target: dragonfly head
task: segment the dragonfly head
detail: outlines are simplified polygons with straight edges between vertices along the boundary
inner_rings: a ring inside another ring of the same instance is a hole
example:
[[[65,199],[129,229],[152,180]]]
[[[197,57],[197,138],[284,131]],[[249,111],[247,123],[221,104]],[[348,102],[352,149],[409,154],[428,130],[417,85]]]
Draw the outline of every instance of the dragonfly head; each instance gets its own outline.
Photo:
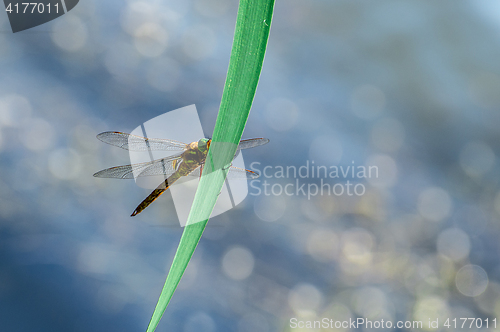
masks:
[[[198,147],[201,152],[205,152],[209,149],[211,140],[206,138],[205,138],[198,140]]]

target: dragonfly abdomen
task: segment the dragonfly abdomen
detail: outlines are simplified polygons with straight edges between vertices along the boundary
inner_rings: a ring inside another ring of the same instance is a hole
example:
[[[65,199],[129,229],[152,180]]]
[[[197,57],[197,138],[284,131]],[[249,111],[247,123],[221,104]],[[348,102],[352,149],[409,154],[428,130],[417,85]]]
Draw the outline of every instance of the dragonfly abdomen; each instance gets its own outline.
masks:
[[[176,172],[170,176],[155,189],[151,192],[149,196],[144,199],[137,207],[131,215],[132,216],[134,216],[140,213],[154,201],[170,187],[173,183],[179,179],[182,175],[179,174],[179,172]]]

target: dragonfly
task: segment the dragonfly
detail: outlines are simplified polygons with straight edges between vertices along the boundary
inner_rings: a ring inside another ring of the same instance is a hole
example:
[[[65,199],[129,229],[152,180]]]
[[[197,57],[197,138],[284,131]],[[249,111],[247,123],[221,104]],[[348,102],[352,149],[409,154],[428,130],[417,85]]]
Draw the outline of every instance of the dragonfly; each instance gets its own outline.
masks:
[[[179,153],[163,158],[141,163],[113,167],[102,170],[94,174],[94,177],[105,178],[132,179],[138,176],[152,176],[163,175],[166,179],[142,201],[133,212],[130,216],[135,216],[140,213],[161,195],[173,184],[182,177],[187,176],[201,176],[202,171],[212,139],[204,138],[188,144],[174,140],[159,138],[147,138],[126,133],[110,131],[98,134],[97,138],[103,142],[130,151],[139,151],[143,152],[152,151],[179,151]],[[260,176],[258,173],[234,166],[230,166],[227,174],[227,178],[232,179],[254,179]],[[260,146],[268,143],[270,139],[264,138],[253,138],[240,141],[234,158],[239,154],[241,150]]]

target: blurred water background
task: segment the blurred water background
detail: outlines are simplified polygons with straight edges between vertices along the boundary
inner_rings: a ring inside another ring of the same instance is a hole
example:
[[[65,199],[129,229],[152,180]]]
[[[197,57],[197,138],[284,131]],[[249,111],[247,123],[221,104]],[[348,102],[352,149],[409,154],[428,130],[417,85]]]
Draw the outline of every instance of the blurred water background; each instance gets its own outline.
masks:
[[[290,328],[289,319],[312,320],[326,317],[336,320],[363,317],[375,320],[420,320],[468,317],[500,318],[499,220],[500,88],[500,5],[489,0],[445,1],[300,1],[277,1],[266,60],[244,137],[268,137],[272,143],[245,153],[246,162],[259,161],[261,166],[301,166],[313,161],[318,165],[377,165],[380,177],[356,180],[367,188],[363,196],[250,195],[239,207],[211,220],[157,331],[319,331]],[[149,193],[132,182],[92,178],[99,169],[129,163],[126,151],[99,142],[94,135],[109,130],[128,132],[154,116],[195,103],[207,134],[213,129],[225,79],[238,3],[230,0],[147,1],[105,1],[83,0],[65,16],[33,29],[12,35],[5,13],[0,16],[0,331],[145,331],[181,235],[169,192],[136,218],[128,217],[137,204]],[[294,183],[296,179],[262,178],[272,185]],[[320,183],[320,179],[310,179],[303,183]]]

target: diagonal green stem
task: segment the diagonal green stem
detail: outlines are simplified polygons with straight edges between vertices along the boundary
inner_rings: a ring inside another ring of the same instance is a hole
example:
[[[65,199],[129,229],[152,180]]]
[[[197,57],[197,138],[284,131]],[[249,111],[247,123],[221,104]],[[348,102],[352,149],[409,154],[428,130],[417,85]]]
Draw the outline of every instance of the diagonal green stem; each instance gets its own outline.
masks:
[[[250,111],[258,83],[267,45],[274,5],[274,0],[240,0],[233,43],[228,71],[219,111],[208,156],[189,216],[171,267],[159,299],[148,327],[147,332],[151,332],[155,330],[191,258],[205,228],[216,202],[226,177],[225,166],[230,164],[235,154],[237,146],[240,140]]]

